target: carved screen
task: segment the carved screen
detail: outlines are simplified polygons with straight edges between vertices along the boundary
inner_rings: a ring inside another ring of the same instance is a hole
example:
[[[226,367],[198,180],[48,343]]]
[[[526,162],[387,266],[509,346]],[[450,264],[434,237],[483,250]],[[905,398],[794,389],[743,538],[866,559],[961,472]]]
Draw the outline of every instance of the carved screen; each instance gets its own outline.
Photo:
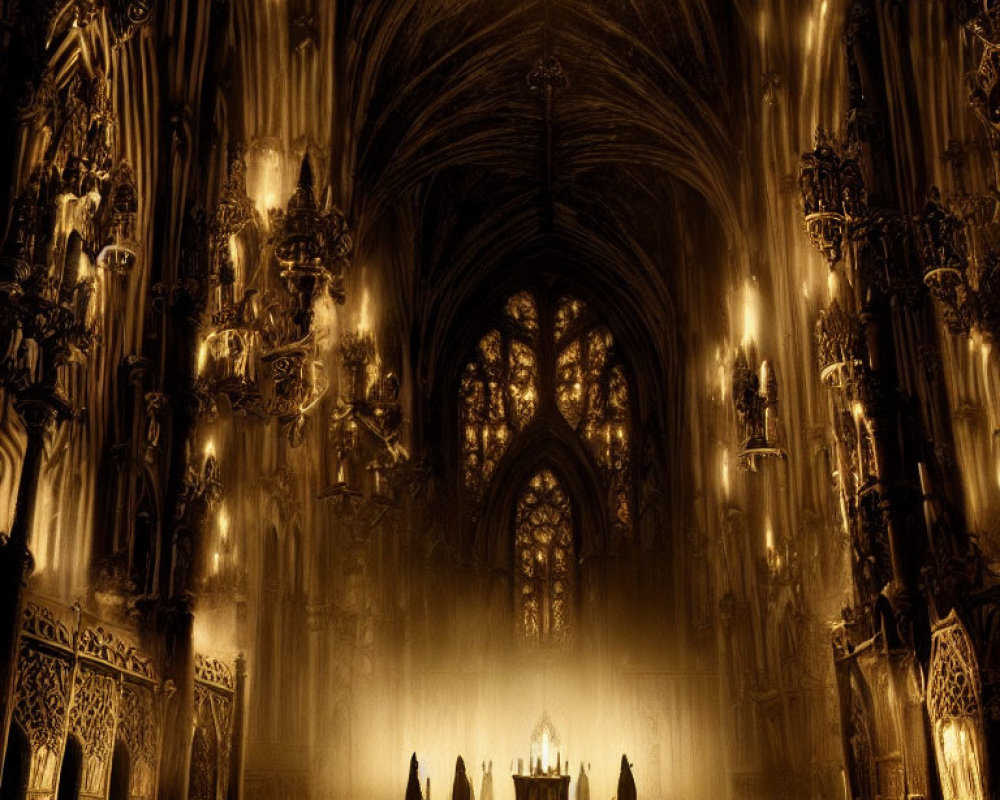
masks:
[[[553,472],[544,469],[532,478],[519,496],[515,517],[516,591],[518,633],[526,643],[535,644],[551,643],[560,644],[570,640],[574,621],[573,589],[575,581],[572,513],[568,499]]]
[[[472,359],[468,362],[463,372],[460,389],[463,477],[466,489],[478,498],[489,481],[515,433],[523,429],[535,414],[538,400],[538,359],[537,354],[538,316],[534,299],[530,293],[521,293],[512,297],[505,306],[502,325],[483,336]]]

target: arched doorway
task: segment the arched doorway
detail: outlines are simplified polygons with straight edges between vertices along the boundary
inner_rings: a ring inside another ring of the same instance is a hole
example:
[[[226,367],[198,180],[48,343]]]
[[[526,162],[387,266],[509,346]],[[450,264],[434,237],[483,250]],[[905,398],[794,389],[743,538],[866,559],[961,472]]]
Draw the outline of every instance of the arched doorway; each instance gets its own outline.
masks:
[[[119,739],[116,743],[113,755],[108,800],[128,800],[130,793],[131,769],[131,761],[130,754],[125,744]]]
[[[3,773],[0,777],[0,800],[24,800],[27,791],[30,765],[30,744],[27,737],[19,725],[12,723],[9,734],[3,769]]]
[[[83,772],[83,749],[79,740],[74,736],[70,736],[67,740],[59,776],[57,800],[78,800]]]

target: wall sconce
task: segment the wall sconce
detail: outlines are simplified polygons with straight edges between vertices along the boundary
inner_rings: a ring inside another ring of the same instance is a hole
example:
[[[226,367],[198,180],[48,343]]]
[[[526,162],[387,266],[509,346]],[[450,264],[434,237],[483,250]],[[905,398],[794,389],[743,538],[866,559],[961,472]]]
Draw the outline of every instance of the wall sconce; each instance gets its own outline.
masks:
[[[281,275],[293,300],[292,314],[299,338],[305,338],[311,330],[314,313],[313,302],[320,292],[326,290],[339,305],[345,301],[344,278],[353,244],[345,217],[338,208],[333,207],[328,211],[321,211],[314,196],[312,169],[307,155],[302,164],[297,188],[285,211],[274,210],[270,211],[272,236],[276,256],[282,268]]]
[[[864,184],[857,159],[851,158],[841,159],[834,148],[832,138],[820,127],[817,131],[815,149],[803,155],[800,162],[798,182],[805,216],[805,225],[810,239],[832,268],[842,259],[844,242],[853,238],[857,220],[863,219],[867,212]]]
[[[742,445],[736,461],[742,469],[756,471],[761,461],[768,458],[783,458],[786,452],[777,444],[778,434],[777,418],[778,400],[778,386],[775,371],[766,360],[761,362],[759,369],[751,369],[745,348],[739,347],[737,351],[732,370],[732,396],[735,409],[742,428]]]
[[[135,228],[138,209],[138,202],[134,176],[131,166],[123,160],[112,177],[112,190],[109,202],[105,228],[104,245],[96,259],[97,266],[114,273],[129,274],[136,263],[138,245]]]

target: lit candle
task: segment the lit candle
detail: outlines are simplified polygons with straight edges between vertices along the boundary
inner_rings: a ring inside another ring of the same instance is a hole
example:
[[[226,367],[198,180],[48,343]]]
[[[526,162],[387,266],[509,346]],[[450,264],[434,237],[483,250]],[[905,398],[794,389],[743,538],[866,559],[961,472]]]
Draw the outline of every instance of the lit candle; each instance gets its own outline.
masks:
[[[542,744],[541,769],[543,773],[547,771],[548,767],[548,761],[549,739],[548,731],[544,729],[542,736]]]

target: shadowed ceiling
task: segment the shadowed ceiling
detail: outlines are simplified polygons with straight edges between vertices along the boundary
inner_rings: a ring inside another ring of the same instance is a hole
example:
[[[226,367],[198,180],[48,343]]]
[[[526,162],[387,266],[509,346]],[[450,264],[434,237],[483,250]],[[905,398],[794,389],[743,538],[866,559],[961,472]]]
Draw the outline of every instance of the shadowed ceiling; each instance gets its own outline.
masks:
[[[681,257],[680,227],[693,225],[718,244],[739,231],[736,168],[741,132],[734,122],[744,86],[740,40],[741,14],[734,5],[703,0],[505,0],[370,0],[341,8],[339,24],[347,39],[345,107],[353,113],[337,144],[351,188],[349,206],[365,251],[412,252],[413,264],[397,264],[385,289],[413,318],[402,320],[416,352],[435,356],[416,365],[418,379],[432,406],[453,387],[464,355],[485,329],[483,315],[531,279],[545,275],[599,306],[630,353],[636,369],[674,362],[675,278],[669,267]],[[639,391],[651,396],[664,391],[664,380]],[[548,82],[538,67],[551,67]]]

